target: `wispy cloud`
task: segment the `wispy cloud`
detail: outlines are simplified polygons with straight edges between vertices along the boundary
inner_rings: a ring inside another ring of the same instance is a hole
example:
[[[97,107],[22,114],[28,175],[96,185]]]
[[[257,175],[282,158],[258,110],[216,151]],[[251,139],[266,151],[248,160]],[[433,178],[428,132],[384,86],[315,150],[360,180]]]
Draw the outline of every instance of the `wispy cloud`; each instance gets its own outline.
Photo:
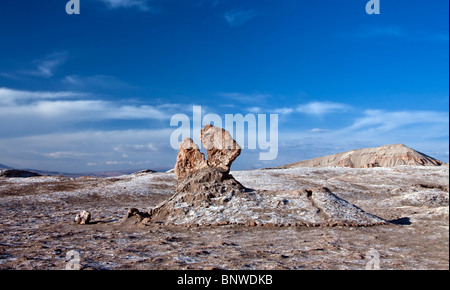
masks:
[[[61,82],[68,88],[76,90],[82,90],[89,91],[101,89],[102,90],[130,89],[134,87],[124,82],[113,76],[101,75],[86,76],[74,75],[70,75],[63,78]]]
[[[256,12],[252,9],[250,10],[232,10],[225,13],[224,17],[226,21],[229,25],[233,27],[237,27],[242,25],[254,18],[256,16]]]
[[[348,111],[350,108],[350,106],[341,103],[329,102],[321,102],[315,101],[317,102],[312,102],[298,105],[290,107],[274,108],[270,108],[252,107],[248,109],[251,112],[255,112],[274,113],[282,115],[288,115],[296,113],[304,114],[312,116],[321,117],[331,113],[344,112]]]
[[[345,111],[349,109],[349,106],[344,104],[331,102],[312,102],[307,104],[301,105],[298,106],[295,111],[301,113],[310,115],[321,116],[332,113],[336,112]]]
[[[352,130],[361,130],[363,129],[367,131],[381,133],[412,125],[439,124],[449,124],[449,117],[448,113],[431,111],[398,111],[392,112],[381,110],[366,110],[363,117],[356,119],[353,125],[347,129]]]
[[[34,60],[33,63],[35,66],[35,68],[28,70],[23,71],[24,75],[25,74],[47,78],[52,77],[57,69],[67,61],[68,57],[68,52],[57,52],[48,55],[41,59]]]
[[[289,115],[295,112],[295,109],[291,108],[276,108],[275,110],[274,108],[274,113],[282,115]]]
[[[17,106],[30,101],[39,101],[51,99],[81,98],[85,98],[90,96],[90,94],[86,93],[75,92],[67,91],[54,92],[38,91],[33,91],[19,90],[1,87],[0,88],[0,104],[7,106]]]
[[[5,72],[0,72],[1,77],[10,79],[15,80],[21,80],[31,77],[45,78],[47,79],[53,77],[59,68],[68,60],[69,56],[68,52],[56,52],[47,55],[41,58],[35,59],[33,60],[22,68],[15,71]]]
[[[330,131],[326,129],[325,129],[315,128],[308,131],[311,133],[326,133]]]
[[[113,150],[118,152],[127,153],[145,153],[158,151],[154,144],[149,143],[147,144],[136,144],[132,145],[128,144],[121,144],[114,147]]]
[[[259,103],[266,100],[271,97],[271,95],[263,93],[250,93],[252,94],[233,92],[221,92],[216,94],[219,97],[224,99],[224,101],[231,100],[236,101],[240,103]]]
[[[150,6],[149,3],[151,1],[145,0],[99,0],[102,2],[106,4],[110,9],[129,8],[136,8],[141,11],[147,12],[148,11],[154,11],[154,7]]]
[[[144,120],[153,120],[160,121],[169,120],[174,113],[182,111],[181,105],[158,105],[136,104],[129,102],[102,100],[93,94],[89,94],[66,91],[47,92],[37,91],[29,91],[17,90],[6,88],[0,88],[0,124],[10,124],[7,126],[0,126],[0,136],[13,135],[23,135],[44,132],[57,128],[62,128],[65,126],[93,122],[105,121]]]

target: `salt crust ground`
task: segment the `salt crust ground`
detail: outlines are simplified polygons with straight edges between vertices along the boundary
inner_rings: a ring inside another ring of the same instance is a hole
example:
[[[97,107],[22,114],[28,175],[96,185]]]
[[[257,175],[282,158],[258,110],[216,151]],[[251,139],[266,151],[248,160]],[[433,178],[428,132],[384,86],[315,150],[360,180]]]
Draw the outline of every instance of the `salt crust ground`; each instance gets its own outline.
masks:
[[[303,168],[276,170],[261,170],[232,172],[233,176],[245,186],[258,190],[289,191],[325,186],[338,196],[368,212],[394,222],[388,225],[373,227],[321,227],[317,228],[297,227],[253,227],[233,225],[201,227],[178,227],[154,224],[145,225],[129,220],[124,222],[123,218],[129,208],[150,209],[173,196],[177,179],[174,174],[144,174],[101,179],[88,177],[75,179],[60,177],[40,177],[24,179],[0,179],[0,269],[63,269],[66,264],[66,253],[74,249],[80,253],[82,268],[87,269],[331,269],[364,269],[370,252],[374,250],[379,254],[381,269],[449,269],[449,166],[437,167],[408,167],[361,169],[335,168]],[[92,214],[93,224],[83,226],[74,224],[73,218],[80,210],[89,210]]]

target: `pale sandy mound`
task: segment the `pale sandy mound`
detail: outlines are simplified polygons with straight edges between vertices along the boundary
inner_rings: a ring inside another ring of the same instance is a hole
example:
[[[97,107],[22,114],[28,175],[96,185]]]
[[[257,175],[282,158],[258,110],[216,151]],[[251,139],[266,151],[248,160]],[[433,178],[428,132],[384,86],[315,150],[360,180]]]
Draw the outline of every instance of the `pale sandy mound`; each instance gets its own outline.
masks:
[[[402,144],[396,144],[394,145],[387,145],[375,148],[371,148],[361,149],[313,159],[294,163],[279,167],[282,168],[313,167],[337,167],[360,168],[387,167],[393,167],[405,165],[414,166],[442,166],[444,163],[422,153],[416,151]]]

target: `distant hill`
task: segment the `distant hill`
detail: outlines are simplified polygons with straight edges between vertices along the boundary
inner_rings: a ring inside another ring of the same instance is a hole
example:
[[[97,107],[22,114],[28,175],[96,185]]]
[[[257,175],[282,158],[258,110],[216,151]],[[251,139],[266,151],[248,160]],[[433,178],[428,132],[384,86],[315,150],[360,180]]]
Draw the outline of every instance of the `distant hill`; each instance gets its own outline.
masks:
[[[17,178],[24,178],[41,176],[41,175],[35,172],[27,171],[23,170],[8,169],[0,171],[0,177]]]
[[[12,168],[2,164],[0,164],[0,170],[12,169]]]
[[[394,145],[387,145],[375,148],[369,148],[350,151],[304,161],[294,163],[279,167],[280,168],[314,167],[338,167],[359,168],[392,167],[404,165],[419,166],[442,166],[444,163],[429,156],[414,150],[402,144],[396,144]]]
[[[63,176],[72,178],[76,178],[84,176],[88,176],[102,178],[114,177],[118,176],[136,174],[143,174],[156,173],[157,171],[152,170],[148,169],[140,170],[142,169],[110,171],[96,172],[72,173],[66,173],[62,172],[52,171],[33,169],[27,169],[17,170],[7,166],[0,164],[0,168],[1,172],[0,177],[24,177],[20,175],[21,171],[25,177],[38,176]],[[31,175],[27,174],[27,172],[31,173],[36,175]]]

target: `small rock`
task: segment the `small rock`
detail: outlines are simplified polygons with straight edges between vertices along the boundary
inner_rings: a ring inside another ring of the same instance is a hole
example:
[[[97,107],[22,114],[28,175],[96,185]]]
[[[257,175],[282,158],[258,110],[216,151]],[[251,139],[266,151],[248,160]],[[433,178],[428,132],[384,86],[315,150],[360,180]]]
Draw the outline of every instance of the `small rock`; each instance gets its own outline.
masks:
[[[150,221],[151,214],[151,210],[147,213],[142,212],[135,208],[130,208],[132,209],[129,209],[126,216],[125,215],[125,220],[128,219],[135,217],[138,221],[139,222],[145,223],[149,223]]]
[[[83,211],[76,215],[76,216],[74,220],[77,224],[84,225],[89,223],[91,219],[91,213],[87,211]]]
[[[139,213],[139,210],[135,208],[130,208],[132,209],[129,209],[127,213],[126,218],[130,218],[134,216],[138,213]]]

